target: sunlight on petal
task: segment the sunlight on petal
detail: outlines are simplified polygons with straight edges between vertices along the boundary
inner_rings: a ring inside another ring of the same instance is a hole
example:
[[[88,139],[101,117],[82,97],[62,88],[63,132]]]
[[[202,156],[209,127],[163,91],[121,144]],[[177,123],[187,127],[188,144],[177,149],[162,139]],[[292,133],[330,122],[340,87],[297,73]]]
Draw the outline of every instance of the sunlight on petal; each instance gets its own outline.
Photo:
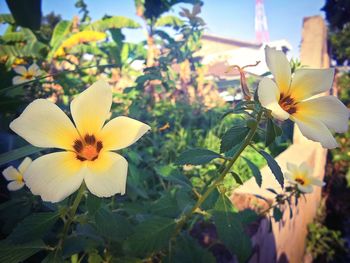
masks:
[[[22,188],[23,188],[24,184],[23,182],[13,181],[11,182],[7,185],[8,190],[11,191],[16,191]]]
[[[284,93],[286,96],[288,93],[291,81],[291,68],[288,60],[286,56],[282,51],[266,46],[265,49],[266,62],[268,67],[273,75],[276,83],[280,92],[280,93]]]
[[[21,162],[21,163],[18,168],[18,171],[22,174],[24,173],[32,162],[31,158],[27,157]]]
[[[66,114],[55,104],[45,99],[37,99],[27,106],[21,115],[16,119],[10,123],[10,128],[19,135],[33,145],[39,147],[53,147],[65,149],[72,149],[73,141],[79,136],[74,126]]]
[[[117,150],[125,148],[134,143],[147,132],[150,128],[149,126],[141,122],[125,116],[121,116],[113,119],[106,124],[103,128],[100,136],[103,142],[104,148],[107,150]]]
[[[320,93],[328,91],[332,86],[335,71],[333,67],[328,69],[298,69],[295,73],[293,77],[291,85],[290,92],[292,96],[296,101],[300,101],[311,97]]]
[[[13,85],[18,85],[29,81],[29,80],[21,76],[15,76],[12,80]]]
[[[17,169],[12,166],[10,166],[5,169],[4,169],[2,173],[4,177],[5,177],[7,181],[16,180],[20,175],[20,174]]]
[[[85,163],[76,159],[75,153],[69,152],[57,152],[42,156],[32,162],[32,163],[24,174],[24,179],[25,183],[29,188],[33,194],[41,196],[42,200],[52,202],[60,202],[78,189],[83,181],[84,177]]]
[[[86,134],[95,134],[99,132],[103,126],[108,116],[112,103],[112,92],[111,88],[108,83],[100,79],[91,86],[81,93],[72,101],[70,106],[73,119],[76,126],[81,135],[83,136]]]
[[[85,178],[85,182],[87,187],[91,193],[99,197],[109,197],[118,193],[125,194],[128,164],[125,158],[115,153],[109,152],[105,152],[100,154],[99,158],[96,161],[87,163],[87,170]]]
[[[27,71],[26,67],[22,66],[17,66],[12,69],[17,73],[21,75],[24,75]]]

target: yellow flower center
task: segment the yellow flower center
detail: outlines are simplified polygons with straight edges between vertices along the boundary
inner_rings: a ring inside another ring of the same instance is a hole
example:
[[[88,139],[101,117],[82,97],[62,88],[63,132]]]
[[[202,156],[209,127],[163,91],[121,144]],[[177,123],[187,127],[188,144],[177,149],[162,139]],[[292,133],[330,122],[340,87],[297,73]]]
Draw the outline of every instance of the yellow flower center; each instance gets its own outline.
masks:
[[[279,104],[283,110],[289,113],[290,114],[296,113],[297,109],[296,105],[298,104],[294,101],[294,100],[290,95],[286,96],[282,93],[281,93],[280,97]]]
[[[304,179],[302,178],[297,178],[294,180],[300,184],[300,185],[304,185],[305,183]]]
[[[102,141],[96,140],[96,136],[92,135],[86,134],[83,140],[79,139],[75,140],[73,146],[74,149],[76,153],[76,158],[81,161],[93,161],[97,159],[101,150],[103,147]]]
[[[34,76],[34,75],[30,73],[26,73],[22,76],[26,79],[29,80],[33,78]]]

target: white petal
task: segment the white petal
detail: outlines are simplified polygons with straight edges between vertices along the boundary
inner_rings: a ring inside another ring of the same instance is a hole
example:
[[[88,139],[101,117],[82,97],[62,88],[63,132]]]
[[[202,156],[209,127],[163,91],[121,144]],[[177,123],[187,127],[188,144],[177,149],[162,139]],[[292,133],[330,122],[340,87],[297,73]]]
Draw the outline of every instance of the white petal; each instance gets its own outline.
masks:
[[[127,171],[128,164],[126,159],[118,154],[111,152],[102,152],[96,161],[88,162],[87,167],[87,173],[84,179],[87,187],[91,193],[99,197],[109,197],[114,195],[118,193],[125,194]]]
[[[32,162],[31,158],[27,157],[21,162],[21,163],[18,168],[18,171],[22,174],[24,173]]]
[[[334,77],[334,71],[333,67],[328,69],[300,69],[296,71],[293,77],[290,90],[291,97],[296,101],[300,101],[311,97],[315,95],[329,90],[332,86],[333,81]]]
[[[18,85],[29,81],[29,80],[21,76],[15,76],[12,80],[13,85]]]
[[[17,73],[21,75],[25,75],[23,74],[27,73],[27,71],[26,67],[22,66],[17,66],[12,69]]]
[[[108,116],[112,103],[112,91],[110,86],[104,80],[99,80],[91,86],[81,93],[72,101],[70,106],[73,119],[75,123],[78,130],[83,137],[87,134],[94,134],[98,133],[101,129]]]
[[[303,162],[299,167],[299,171],[303,174],[307,175],[305,176],[307,177],[311,176],[313,173],[313,169],[305,162]]]
[[[24,186],[24,183],[23,182],[13,181],[11,182],[7,185],[8,190],[11,191],[16,191],[20,189]]]
[[[33,63],[28,69],[28,72],[32,74],[33,76],[37,76],[41,74],[39,73],[41,73],[39,68],[37,64]]]
[[[85,168],[85,162],[82,162],[76,159],[76,155],[72,152],[57,152],[42,156],[32,162],[32,163],[24,174],[24,180],[26,185],[27,185],[34,195],[41,195],[42,200],[52,202],[59,202],[67,197],[78,189],[83,181]]]
[[[13,180],[17,180],[18,179],[20,175],[17,169],[12,166],[10,166],[5,169],[4,169],[2,173],[5,178],[9,181]]]
[[[343,133],[347,131],[348,129],[349,110],[340,100],[333,96],[324,96],[304,101],[299,103],[297,107],[298,112],[300,111],[302,114],[317,119],[322,122],[330,129],[336,132]]]
[[[299,184],[297,184],[298,189],[302,192],[305,193],[310,193],[314,190],[313,189],[312,185],[303,186]]]
[[[287,162],[286,165],[288,170],[292,173],[294,173],[298,171],[298,166],[294,164]]]
[[[266,62],[268,67],[273,75],[279,89],[281,94],[282,92],[284,95],[288,94],[289,89],[291,81],[291,69],[290,64],[286,56],[283,52],[267,46],[266,45],[265,50]]]
[[[20,136],[33,145],[39,147],[53,147],[65,149],[72,149],[73,141],[80,137],[79,136],[74,126],[66,114],[55,104],[45,99],[37,99],[27,106],[21,115],[16,119],[10,123],[10,128]]]
[[[289,113],[288,113],[282,109],[278,103],[280,96],[279,91],[276,85],[272,80],[268,78],[265,78],[260,81],[258,89],[258,96],[259,100],[263,107],[264,107],[272,111],[272,116],[280,120],[285,120],[289,118]]]
[[[319,142],[320,142],[323,147],[328,149],[332,149],[338,147],[338,144],[333,136],[325,124],[316,119],[303,117],[305,118],[297,118],[293,115],[291,118],[298,126],[302,134],[307,138],[314,141]]]
[[[297,183],[294,179],[294,178],[293,174],[286,172],[285,171],[284,176],[288,181],[289,181],[293,183]]]
[[[325,184],[325,182],[321,180],[317,179],[319,178],[313,177],[311,179],[310,177],[312,185],[317,185],[315,186],[323,187]]]
[[[124,116],[120,116],[113,119],[106,124],[103,128],[100,136],[103,143],[104,149],[111,150],[116,150],[121,149],[127,147],[135,142],[149,130],[151,130],[149,126],[139,121]]]

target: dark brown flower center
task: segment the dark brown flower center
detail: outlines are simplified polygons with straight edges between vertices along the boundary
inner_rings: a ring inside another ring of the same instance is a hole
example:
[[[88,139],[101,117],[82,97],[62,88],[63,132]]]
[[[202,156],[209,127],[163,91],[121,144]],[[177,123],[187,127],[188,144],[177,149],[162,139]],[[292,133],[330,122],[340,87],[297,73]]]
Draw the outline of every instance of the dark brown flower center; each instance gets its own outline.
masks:
[[[305,181],[301,178],[297,178],[294,180],[300,184],[300,185],[304,185],[305,183]]]
[[[281,93],[280,97],[279,104],[283,110],[289,113],[290,114],[296,113],[297,109],[297,104],[294,100],[290,95],[286,96],[282,93]]]
[[[35,75],[28,73],[26,73],[22,76],[26,79],[29,80],[33,78],[34,76]]]
[[[103,147],[102,141],[96,140],[96,136],[92,135],[86,134],[83,140],[79,139],[75,140],[73,146],[74,149],[76,153],[76,158],[81,161],[93,161],[97,159],[101,150]]]

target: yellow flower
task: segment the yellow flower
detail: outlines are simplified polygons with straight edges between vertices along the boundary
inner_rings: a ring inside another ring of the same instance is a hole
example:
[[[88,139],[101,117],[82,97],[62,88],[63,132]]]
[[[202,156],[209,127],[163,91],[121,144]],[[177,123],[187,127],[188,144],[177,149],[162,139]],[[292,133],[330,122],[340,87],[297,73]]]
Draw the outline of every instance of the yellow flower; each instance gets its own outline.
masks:
[[[65,50],[66,49],[70,49],[75,46],[82,43],[93,42],[99,41],[104,39],[108,36],[106,34],[102,32],[92,31],[83,31],[75,34],[66,39],[57,50],[54,55],[54,57],[58,57],[66,55]]]
[[[14,86],[15,85],[16,85],[24,83],[36,79],[34,78],[41,75],[41,72],[38,66],[34,63],[27,69],[26,67],[22,66],[18,66],[14,67],[14,71],[20,75],[21,76],[15,76],[12,81]]]
[[[320,93],[328,91],[332,86],[334,75],[334,69],[297,69],[292,80],[290,64],[282,51],[278,51],[267,46],[265,49],[267,65],[274,77],[274,81],[268,78],[262,79],[259,84],[258,91],[259,100],[263,107],[271,110],[274,117],[280,120],[290,119],[295,122],[304,136],[314,141],[320,142],[323,147],[331,149],[337,147],[338,145],[330,130],[337,132],[346,132],[348,128],[349,111],[340,100],[333,96],[312,97]]]
[[[325,183],[317,178],[312,176],[312,170],[304,161],[299,167],[295,164],[287,163],[287,168],[289,171],[284,174],[285,178],[293,184],[295,184],[300,191],[304,193],[311,193],[313,190],[313,185],[321,187],[325,185]]]
[[[113,151],[127,147],[135,142],[151,128],[147,125],[134,119],[123,116],[117,117],[104,124],[109,115],[112,102],[112,89],[106,82],[100,80],[77,96],[71,103],[70,108],[75,125],[59,107],[45,99],[38,99],[29,104],[22,114],[9,125],[11,129],[34,146],[50,148],[58,148],[66,150],[45,155],[34,160],[24,175],[24,179],[33,194],[39,194],[44,201],[59,202],[77,190],[84,180],[87,187],[92,194],[101,197],[108,197],[118,193],[125,194],[127,168],[128,164],[125,158]]]
[[[24,185],[23,175],[24,173],[32,162],[32,160],[28,157],[26,157],[22,162],[17,169],[12,166],[10,166],[4,170],[3,171],[2,173],[6,180],[11,182],[7,185],[8,190],[13,191],[15,191],[21,189]]]

